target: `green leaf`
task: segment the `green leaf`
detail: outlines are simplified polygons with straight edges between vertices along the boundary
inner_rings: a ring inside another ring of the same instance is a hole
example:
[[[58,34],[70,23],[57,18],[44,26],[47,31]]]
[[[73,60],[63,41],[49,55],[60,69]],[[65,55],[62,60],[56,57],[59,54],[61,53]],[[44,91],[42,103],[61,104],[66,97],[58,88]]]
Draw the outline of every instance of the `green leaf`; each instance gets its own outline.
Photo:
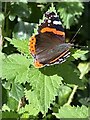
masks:
[[[38,108],[37,109],[37,105],[35,106],[32,104],[28,104],[30,105],[24,105],[26,106],[22,108],[17,112],[20,114],[26,113],[26,112],[30,115],[35,116],[40,112]]]
[[[69,87],[64,85],[61,85],[59,89],[58,98],[58,102],[59,106],[60,106],[66,103],[70,94],[72,91],[73,90]]]
[[[29,40],[25,40],[13,39],[15,38],[11,39],[7,37],[4,38],[9,41],[13,46],[14,44],[14,48],[15,46],[18,50],[19,51],[24,54],[30,55],[29,48]]]
[[[19,101],[24,95],[24,87],[23,89],[22,85],[18,85],[18,84],[13,82],[11,90],[9,94],[11,95],[9,96],[13,98],[17,101]]]
[[[79,1],[77,2],[61,2],[57,5],[58,9],[58,12],[60,12],[60,16],[63,22],[63,25],[66,26],[67,29],[69,29],[71,25],[73,25],[78,22],[78,19],[82,14],[84,8],[83,4]]]
[[[11,82],[9,81],[4,81],[6,82],[2,83],[2,85],[5,89],[10,90],[11,84]]]
[[[15,82],[24,83],[27,81],[28,77],[27,75],[29,67],[30,64],[29,59],[28,60],[25,56],[18,54],[12,54],[10,55],[2,61],[2,76],[3,80],[5,78],[8,80],[13,80],[14,78]]]
[[[3,54],[0,50],[0,78],[2,75],[2,63],[5,58],[4,53]]]
[[[82,79],[84,75],[88,73],[90,70],[90,63],[79,63],[78,68],[79,69],[81,74],[80,75],[80,79]]]
[[[8,98],[7,105],[10,109],[10,110],[15,111],[13,110],[17,110],[18,106],[18,102],[13,98],[9,96]],[[11,103],[12,103],[12,104],[11,105]]]
[[[23,113],[21,117],[19,118],[25,118],[23,119],[28,118],[29,118],[29,114],[27,113]]]
[[[15,25],[13,33],[13,37],[16,39],[25,40],[25,39],[29,39],[33,32],[34,32],[34,27],[37,25],[35,23],[31,23],[20,21]]]
[[[85,54],[89,52],[88,50],[82,50],[78,49],[74,54],[71,55],[76,59],[80,58],[82,61],[84,57],[85,59]]]
[[[74,63],[73,65],[70,61],[67,60],[67,61],[57,66],[57,70],[58,70],[57,74],[62,77],[63,77],[65,83],[66,82],[68,84],[74,85],[78,85],[78,87],[85,87],[85,85],[83,81],[84,80],[79,79],[79,76],[76,71],[77,70],[75,66],[74,67]]]
[[[19,115],[14,111],[15,112],[11,111],[9,112],[5,111],[7,112],[2,112],[2,119],[6,119],[10,118],[8,119],[12,118],[10,119],[15,119],[19,117]]]
[[[67,105],[69,106],[64,106],[59,109],[59,113],[53,113],[56,117],[61,119],[66,118],[72,118],[70,119],[77,118],[88,118],[88,108],[85,106],[80,106],[82,107],[76,106],[78,107],[72,106],[74,107]]]
[[[5,103],[2,107],[2,111],[9,111],[10,113],[10,109]]]
[[[32,107],[33,105],[33,108],[39,110],[37,111],[41,111],[43,114],[47,114],[45,113],[47,112],[49,107],[50,107],[50,103],[51,103],[55,100],[55,96],[59,95],[57,93],[59,89],[60,85],[61,83],[62,85],[62,79],[59,75],[58,77],[56,73],[55,75],[55,69],[52,68],[54,67],[46,68],[48,67],[41,69],[30,68],[30,70],[28,74],[33,91],[30,90],[25,92],[26,93],[26,97],[29,101]]]
[[[19,18],[25,18],[25,19],[28,19],[30,17],[30,11],[28,10],[28,6],[27,3],[25,3],[24,1],[26,1],[26,0],[23,0],[23,2],[19,2],[20,0],[17,1],[18,3],[15,3],[15,2],[13,4],[11,4],[11,8],[10,8],[10,16],[15,16],[15,17],[18,16]],[[22,1],[22,0],[21,1]],[[9,18],[10,18],[10,17]]]

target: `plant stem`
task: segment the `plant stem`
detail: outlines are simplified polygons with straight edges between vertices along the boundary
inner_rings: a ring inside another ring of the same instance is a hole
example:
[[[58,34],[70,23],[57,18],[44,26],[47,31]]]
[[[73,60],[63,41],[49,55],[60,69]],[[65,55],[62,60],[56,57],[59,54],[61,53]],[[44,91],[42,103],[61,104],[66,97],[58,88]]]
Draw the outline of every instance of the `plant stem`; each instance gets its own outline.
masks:
[[[74,86],[73,90],[69,98],[67,103],[64,105],[70,105],[70,103],[71,103],[75,93],[78,87],[79,86],[75,85]]]

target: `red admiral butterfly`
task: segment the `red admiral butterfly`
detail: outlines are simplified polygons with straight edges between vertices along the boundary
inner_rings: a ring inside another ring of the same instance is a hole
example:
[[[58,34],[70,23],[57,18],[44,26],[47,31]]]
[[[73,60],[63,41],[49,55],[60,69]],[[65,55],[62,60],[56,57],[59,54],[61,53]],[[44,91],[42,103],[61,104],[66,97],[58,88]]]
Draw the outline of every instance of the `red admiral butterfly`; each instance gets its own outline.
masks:
[[[38,34],[35,35],[30,38],[30,42],[29,47],[31,54],[34,58],[35,59],[34,61],[34,65],[36,68],[40,68],[46,66],[52,65],[54,64],[58,64],[64,62],[69,55],[70,54],[69,49],[71,48],[72,44],[68,43],[65,43],[65,33],[61,22],[57,14],[53,12],[46,12],[45,14],[45,18],[43,23],[41,23],[38,27]]]

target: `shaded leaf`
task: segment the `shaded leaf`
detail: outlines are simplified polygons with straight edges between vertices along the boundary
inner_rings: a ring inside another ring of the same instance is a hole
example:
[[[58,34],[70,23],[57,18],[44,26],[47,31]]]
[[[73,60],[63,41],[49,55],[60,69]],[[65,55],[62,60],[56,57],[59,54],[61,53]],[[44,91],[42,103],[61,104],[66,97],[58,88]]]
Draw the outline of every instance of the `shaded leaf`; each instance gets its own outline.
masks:
[[[9,96],[8,98],[7,105],[10,109],[10,110],[15,111],[13,110],[17,110],[18,106],[18,102],[16,100]]]
[[[11,97],[17,101],[19,101],[24,95],[24,87],[23,89],[22,85],[18,85],[17,83],[13,83],[12,86],[11,90],[9,96],[10,94],[10,98]]]
[[[79,76],[76,71],[77,70],[75,66],[74,67],[74,63],[73,65],[70,61],[67,60],[64,64],[63,62],[62,64],[57,66],[57,70],[58,70],[57,74],[62,77],[63,77],[65,83],[66,82],[68,84],[74,85],[78,85],[80,87],[85,87],[85,85],[83,81],[84,80],[79,79]]]
[[[78,1],[79,2],[61,2],[57,5],[58,9],[58,12],[60,12],[60,16],[63,22],[63,25],[66,26],[67,29],[69,29],[71,25],[73,25],[78,22],[78,19],[82,14],[84,7],[82,3]]]
[[[13,37],[16,39],[22,40],[29,39],[33,32],[34,32],[34,27],[37,25],[35,23],[31,23],[20,21],[15,25],[13,33]]]
[[[2,112],[2,119],[9,119],[7,118],[11,119],[9,118],[14,119],[15,119],[19,117],[18,112],[17,114],[14,110],[14,112],[12,111],[8,112],[7,110],[6,112]]]
[[[30,15],[30,11],[29,11],[27,3],[25,3],[24,1],[27,1],[27,0],[23,0],[23,1],[23,2],[20,2],[18,1],[20,0],[16,1],[19,3],[13,2],[15,3],[11,4],[11,9],[10,7],[11,13],[10,11],[10,16],[16,16],[14,17],[18,16],[20,18],[27,18],[28,19]],[[10,17],[9,16],[9,18],[10,18]]]

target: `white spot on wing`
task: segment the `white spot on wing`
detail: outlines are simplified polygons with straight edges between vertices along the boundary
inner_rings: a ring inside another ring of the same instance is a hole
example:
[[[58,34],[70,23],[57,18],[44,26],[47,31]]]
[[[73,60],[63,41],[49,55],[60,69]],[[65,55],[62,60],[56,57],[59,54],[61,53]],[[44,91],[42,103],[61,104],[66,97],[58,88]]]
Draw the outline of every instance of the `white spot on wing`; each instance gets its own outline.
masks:
[[[51,20],[48,20],[48,23],[51,23]]]
[[[62,24],[61,21],[53,21],[53,24],[57,25],[61,25]]]

